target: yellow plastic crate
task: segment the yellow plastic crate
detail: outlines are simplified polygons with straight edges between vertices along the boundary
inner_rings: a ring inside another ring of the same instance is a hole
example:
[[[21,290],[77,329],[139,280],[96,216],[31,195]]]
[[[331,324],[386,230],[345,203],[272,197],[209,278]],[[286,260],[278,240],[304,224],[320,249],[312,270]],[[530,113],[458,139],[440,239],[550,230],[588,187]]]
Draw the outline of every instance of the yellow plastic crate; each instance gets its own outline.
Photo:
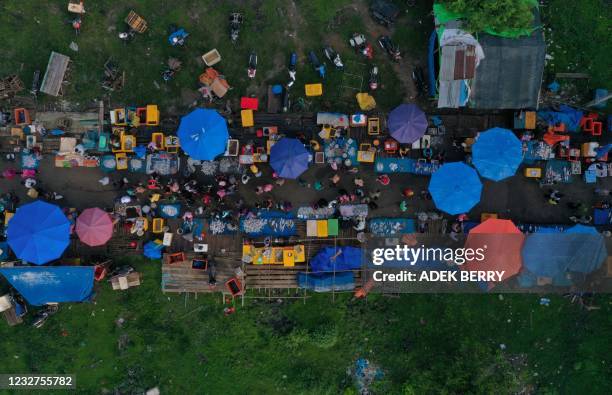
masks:
[[[315,84],[306,84],[305,87],[305,93],[307,97],[321,96],[323,93],[323,86],[320,82]]]
[[[317,236],[320,237],[328,237],[328,224],[327,220],[317,220]]]
[[[241,110],[241,116],[242,126],[245,127],[250,127],[254,126],[254,119],[253,110]]]

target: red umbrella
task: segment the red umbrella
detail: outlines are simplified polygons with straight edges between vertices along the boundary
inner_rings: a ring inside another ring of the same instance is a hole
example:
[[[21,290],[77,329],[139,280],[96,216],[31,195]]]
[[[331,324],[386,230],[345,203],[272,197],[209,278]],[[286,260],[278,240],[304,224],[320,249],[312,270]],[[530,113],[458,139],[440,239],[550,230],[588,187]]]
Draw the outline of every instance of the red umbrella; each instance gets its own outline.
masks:
[[[465,248],[485,248],[483,260],[471,260],[460,266],[460,270],[467,270],[472,271],[485,270],[504,271],[502,281],[517,274],[521,270],[522,264],[521,250],[525,237],[512,221],[500,219],[491,218],[470,230],[465,244]],[[489,288],[492,288],[494,284],[489,284]]]
[[[106,212],[99,208],[88,208],[81,213],[77,219],[76,224],[76,232],[82,242],[90,246],[97,246],[104,245],[111,238],[113,231],[113,223],[110,215]]]

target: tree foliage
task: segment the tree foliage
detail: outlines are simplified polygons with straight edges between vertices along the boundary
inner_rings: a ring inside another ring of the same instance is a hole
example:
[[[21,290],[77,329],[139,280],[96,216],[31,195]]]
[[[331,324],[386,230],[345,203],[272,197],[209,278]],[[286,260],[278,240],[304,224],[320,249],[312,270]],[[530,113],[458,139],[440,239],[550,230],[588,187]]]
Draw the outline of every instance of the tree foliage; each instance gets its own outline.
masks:
[[[463,15],[466,22],[465,29],[472,32],[483,32],[487,27],[497,32],[518,29],[527,29],[531,27],[533,22],[533,8],[534,4],[528,0],[440,0],[449,11]]]

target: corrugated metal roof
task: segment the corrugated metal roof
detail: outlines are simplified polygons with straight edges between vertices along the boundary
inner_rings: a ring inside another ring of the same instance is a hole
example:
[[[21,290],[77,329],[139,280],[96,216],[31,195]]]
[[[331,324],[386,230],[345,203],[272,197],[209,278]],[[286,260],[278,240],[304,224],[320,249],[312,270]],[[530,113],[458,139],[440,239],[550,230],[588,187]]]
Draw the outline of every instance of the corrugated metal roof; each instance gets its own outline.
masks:
[[[539,28],[531,36],[513,39],[503,38],[484,34],[479,37],[479,41],[483,48],[486,57],[481,61],[471,85],[472,91],[470,99],[470,107],[486,109],[512,109],[537,108],[540,88],[543,74],[546,50],[543,33]]]
[[[462,86],[462,81],[458,80],[444,81],[440,80],[438,90],[438,108],[456,108],[460,107],[461,92]]]
[[[440,65],[439,80],[444,81],[467,79],[473,78],[475,74],[476,60],[475,47],[470,45],[447,45],[442,47],[441,52],[442,55]]]

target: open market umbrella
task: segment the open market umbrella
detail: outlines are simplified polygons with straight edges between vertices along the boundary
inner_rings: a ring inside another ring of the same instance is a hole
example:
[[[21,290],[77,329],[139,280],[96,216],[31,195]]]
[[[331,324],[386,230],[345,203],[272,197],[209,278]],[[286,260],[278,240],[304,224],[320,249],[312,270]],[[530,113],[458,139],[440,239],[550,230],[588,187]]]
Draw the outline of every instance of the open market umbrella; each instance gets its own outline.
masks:
[[[411,144],[423,136],[427,129],[428,123],[424,112],[415,104],[401,104],[390,112],[387,123],[390,134],[394,139],[403,144]]]
[[[450,162],[443,165],[432,175],[428,189],[437,208],[449,214],[454,215],[469,212],[480,200],[482,188],[482,184],[476,171],[471,167],[462,162]]]
[[[10,247],[18,258],[39,265],[43,264],[60,257],[69,244],[70,232],[70,223],[60,208],[56,205],[38,200],[19,207],[9,222],[7,232],[7,240]]]
[[[300,176],[308,168],[310,155],[304,146],[299,140],[292,138],[282,138],[272,146],[270,154],[270,165],[280,177],[294,179]]]
[[[481,176],[485,178],[497,181],[513,176],[521,163],[523,158],[522,144],[511,130],[496,127],[481,133],[472,147],[473,163]]]
[[[574,254],[568,267],[568,271],[584,273],[590,273],[598,269],[604,262],[607,258],[608,254],[603,235],[593,226],[587,226],[578,224],[566,230],[564,234],[573,234],[576,239],[577,244],[573,251]]]
[[[198,108],[182,118],[177,132],[181,147],[191,158],[198,160],[213,160],[218,156],[225,152],[229,135],[225,119],[216,110]]]
[[[459,266],[461,270],[473,271],[484,270],[503,271],[502,281],[519,273],[522,267],[522,259],[521,252],[525,237],[512,221],[502,219],[490,218],[470,230],[464,247],[472,249],[483,249],[483,259],[474,258]],[[489,284],[491,288],[493,284]]]
[[[76,223],[76,232],[80,240],[85,244],[92,246],[98,246],[106,244],[112,236],[113,230],[113,225],[112,220],[107,212],[99,208],[87,208],[78,217]]]

